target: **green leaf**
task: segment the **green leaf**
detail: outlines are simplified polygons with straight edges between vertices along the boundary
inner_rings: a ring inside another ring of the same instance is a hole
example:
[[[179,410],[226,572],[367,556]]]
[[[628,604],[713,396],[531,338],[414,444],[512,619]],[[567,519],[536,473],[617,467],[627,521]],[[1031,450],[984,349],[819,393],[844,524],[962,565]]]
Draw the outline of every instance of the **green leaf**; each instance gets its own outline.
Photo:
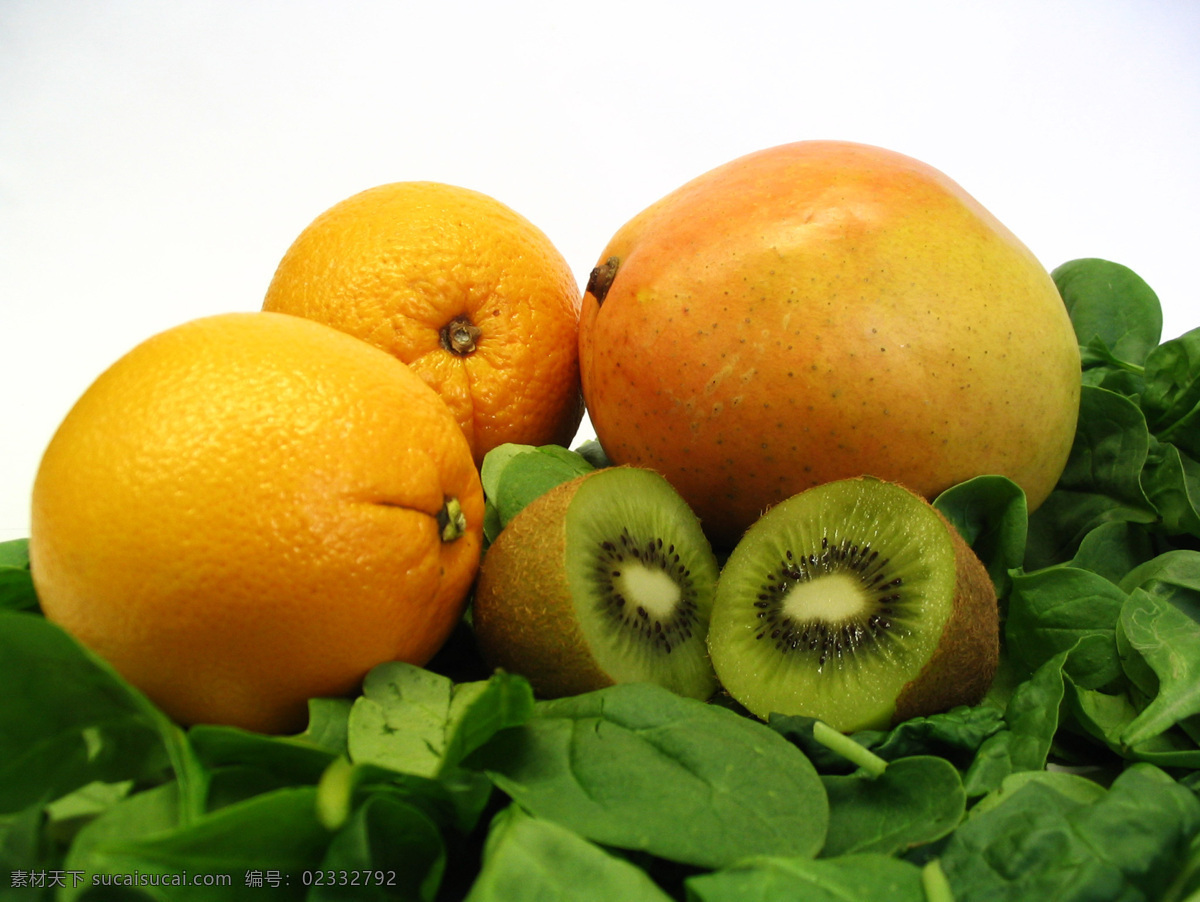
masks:
[[[1194,741],[1180,730],[1169,729],[1131,745],[1126,744],[1122,738],[1140,712],[1126,692],[1111,694],[1095,690],[1085,690],[1071,683],[1066,697],[1076,724],[1092,736],[1100,740],[1115,754],[1130,760],[1144,761],[1162,767],[1200,768],[1200,749]]]
[[[499,483],[501,474],[511,460],[518,456],[535,450],[535,446],[515,443],[505,443],[494,448],[486,453],[480,468],[481,483],[486,496],[493,499],[498,493]]]
[[[1068,656],[1064,652],[1041,665],[1029,680],[1019,685],[1010,700],[1004,715],[1007,729],[992,736],[981,747],[979,753],[964,778],[964,786],[969,797],[983,795],[996,789],[1012,774],[1024,771],[1039,771],[1045,768],[1051,746],[1059,725],[1059,709],[1064,697],[1063,668]]]
[[[945,758],[960,767],[968,766],[985,740],[1004,729],[1003,712],[994,706],[959,706],[950,711],[907,720],[886,731],[862,731],[852,734],[850,738],[887,761],[922,755],[935,755]],[[847,773],[853,768],[846,760],[813,738],[813,718],[772,714],[768,724],[798,746],[814,764],[821,774]]]
[[[1162,902],[1196,902],[1200,897],[1200,834],[1192,839],[1188,862],[1180,871],[1162,898]]]
[[[921,880],[921,869],[914,864],[881,854],[864,853],[812,860],[797,858],[756,858],[728,869],[687,879],[688,902],[769,902],[918,902],[927,902]]]
[[[1033,572],[1014,574],[1005,627],[1005,641],[1011,657],[1031,673],[1058,655],[1072,652],[1066,669],[1073,679],[1088,688],[1105,686],[1121,678],[1122,670],[1115,643],[1116,625],[1128,595],[1110,580],[1094,572],[1070,566],[1061,565]]]
[[[8,567],[27,570],[29,569],[28,539],[18,539],[0,542],[0,569]]]
[[[5,686],[4,703],[0,705],[0,812],[16,812],[37,801],[48,802],[91,782],[153,777],[164,772],[170,761],[161,731],[161,724],[151,704],[104,663],[57,626],[35,614],[0,611],[0,683]]]
[[[336,755],[331,751],[297,738],[272,736],[221,725],[196,725],[189,730],[188,737],[200,760],[210,769],[233,766],[250,766],[272,774],[284,783],[294,785],[315,783]]]
[[[1108,390],[1135,400],[1139,397],[1144,387],[1144,379],[1142,373],[1128,369],[1123,365],[1119,368],[1113,365],[1096,365],[1107,361],[1097,361],[1093,348],[1081,348],[1083,369],[1081,376],[1081,384]],[[1109,355],[1108,360],[1116,360]]]
[[[486,537],[489,543],[494,540],[499,531],[529,503],[556,486],[595,469],[591,462],[580,453],[555,445],[538,446],[506,444],[493,449],[485,456],[481,469],[481,477],[489,510],[485,524]]]
[[[465,902],[525,902],[532,899],[568,899],[579,902],[668,902],[670,898],[644,871],[629,862],[615,856],[555,822],[533,817],[511,805],[493,819],[485,847],[482,868]]]
[[[539,703],[535,716],[525,725],[500,732],[468,762],[485,769],[499,788],[533,814],[559,823],[598,843],[642,851],[673,861],[707,867],[722,867],[750,854],[814,856],[825,842],[829,803],[812,763],[794,746],[766,726],[724,708],[681,697],[651,684],[621,684],[580,696]]]
[[[969,819],[951,835],[939,859],[957,898],[1021,901],[1052,898],[1056,902],[1112,902],[1116,900],[1157,900],[1187,862],[1189,840],[1200,827],[1200,799],[1156,768],[1137,763],[1117,777],[1109,791],[1090,802],[1076,793],[1065,794],[1044,780],[1031,781],[1000,803]]]
[[[11,886],[12,876],[17,872],[42,871],[59,865],[43,838],[44,809],[40,804],[31,804],[24,809],[0,816],[0,875],[7,875]]]
[[[105,874],[123,878],[138,874],[141,880],[182,881],[157,890],[154,897],[173,900],[260,899],[264,888],[251,885],[247,875],[272,871],[290,877],[289,885],[272,894],[273,898],[303,898],[305,889],[298,876],[319,866],[331,836],[316,819],[315,787],[279,789],[223,808],[187,826],[172,828],[167,790],[152,800],[144,793],[136,794],[97,823],[97,833],[68,857],[68,867],[88,875],[76,892],[65,893],[67,900],[82,894],[95,875]],[[147,829],[147,821],[165,829]]]
[[[305,898],[311,902],[331,902],[337,900],[391,900],[396,898],[433,901],[436,896],[446,869],[447,851],[441,830],[422,810],[390,794],[376,793],[366,799],[331,840],[323,858],[312,875],[314,884]],[[297,881],[301,875],[293,874],[290,878]]]
[[[415,666],[396,661],[377,666],[365,677],[361,696],[353,702],[348,729],[349,757],[357,763],[368,763],[426,777],[437,777],[447,772],[499,730],[523,723],[533,711],[533,695],[528,683],[521,677],[499,672],[486,681],[456,684],[447,678]]]
[[[1090,386],[1082,388],[1078,428],[1065,470],[1056,488],[1037,510],[1030,515],[1025,569],[1038,569],[1070,559],[1087,533],[1103,523],[1111,521],[1155,522],[1159,516],[1142,489],[1141,475],[1150,447],[1150,436],[1143,413],[1134,402],[1114,392]]]
[[[0,609],[31,611],[38,610],[39,604],[33,584],[30,570],[27,539],[19,539],[0,543]]]
[[[578,446],[575,451],[596,469],[601,469],[614,465],[597,439],[589,439]]]
[[[1155,441],[1150,450],[1142,478],[1145,494],[1160,514],[1162,531],[1169,535],[1188,535],[1200,538],[1200,463],[1173,444]]]
[[[826,776],[822,778],[829,800],[830,818],[827,839],[821,855],[826,858],[850,853],[873,852],[890,855],[945,837],[960,823],[966,811],[966,797],[959,771],[947,759],[931,756],[895,759],[878,778],[862,772],[846,776]]]
[[[1182,449],[1194,457],[1200,457],[1200,439],[1197,435],[1197,428],[1200,424],[1200,328],[1190,331],[1155,348],[1146,361],[1145,384],[1140,400],[1150,428],[1160,440],[1176,443]]]
[[[1170,603],[1138,589],[1133,591],[1121,612],[1120,625],[1129,647],[1141,657],[1157,676],[1159,685],[1157,694],[1150,703],[1122,734],[1122,743],[1131,746],[1157,735],[1188,717],[1200,714],[1200,624]]]
[[[132,842],[146,837],[166,834],[182,825],[178,783],[171,782],[129,795],[111,806],[80,830],[71,846],[63,865],[65,869],[89,875],[104,870],[99,862],[103,860],[108,846]],[[84,886],[73,886],[76,882],[73,878],[71,889],[76,891],[64,894],[69,899],[83,892]]]
[[[315,804],[318,820],[330,830],[340,829],[366,800],[380,793],[387,794],[420,810],[442,829],[466,834],[474,829],[489,797],[491,785],[482,775],[459,772],[437,780],[370,764],[356,764],[343,757],[332,762],[317,782]]]
[[[1024,559],[1028,522],[1028,514],[1024,490],[1006,477],[988,475],[969,480],[944,491],[934,501],[934,506],[941,511],[985,564],[1000,597],[1005,597],[1009,587],[1009,570],[1020,567]]]
[[[1176,549],[1155,556],[1129,571],[1122,580],[1120,586],[1127,593],[1139,588],[1151,595],[1168,601],[1186,613],[1194,620],[1200,620],[1200,552],[1188,549]]]
[[[1148,531],[1144,526],[1126,521],[1113,521],[1099,525],[1086,534],[1070,563],[1071,568],[1089,571],[1105,578],[1119,586],[1127,573],[1154,556],[1154,545]]]
[[[975,818],[1005,802],[1026,785],[1033,783],[1043,784],[1069,799],[1089,804],[1103,797],[1107,789],[1099,783],[1083,776],[1068,772],[1053,770],[1020,771],[1010,775],[1003,780],[998,788],[990,792],[972,806],[968,817]]]
[[[1123,265],[1096,258],[1072,260],[1056,268],[1052,275],[1070,315],[1080,347],[1094,349],[1100,357],[1140,366],[1161,339],[1162,313],[1158,295],[1135,273]]]
[[[348,724],[352,703],[350,699],[342,698],[313,698],[308,701],[309,718],[306,730],[292,738],[303,744],[325,750],[336,755],[346,754],[347,750]]]

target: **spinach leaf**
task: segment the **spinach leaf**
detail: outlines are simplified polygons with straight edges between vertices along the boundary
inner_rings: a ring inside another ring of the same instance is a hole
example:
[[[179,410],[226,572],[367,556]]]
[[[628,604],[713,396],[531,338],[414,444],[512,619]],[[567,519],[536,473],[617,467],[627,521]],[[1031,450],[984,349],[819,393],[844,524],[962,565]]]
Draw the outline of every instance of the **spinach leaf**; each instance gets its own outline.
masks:
[[[705,867],[722,867],[750,854],[814,856],[824,843],[828,820],[828,801],[812,763],[795,747],[766,726],[723,708],[681,697],[651,684],[620,684],[600,691],[538,704],[533,718],[522,726],[501,731],[466,762],[485,769],[497,786],[530,813],[559,823],[598,843],[645,852],[668,860]]]
[[[971,758],[987,739],[1003,728],[1003,712],[996,708],[982,705],[973,707],[958,707],[947,712],[911,719],[895,726],[873,748],[874,752],[890,762],[902,757],[923,754],[936,754],[955,762]]]
[[[721,871],[689,878],[686,882],[689,902],[745,902],[749,900],[770,900],[780,902],[926,902],[919,867],[906,861],[876,853],[864,853],[812,860],[801,858],[756,858]]]
[[[1120,264],[1096,258],[1072,260],[1056,268],[1051,274],[1071,318],[1084,358],[1084,367],[1098,363],[1140,366],[1161,340],[1162,314],[1159,299],[1152,289],[1132,270]]]
[[[1067,698],[1069,708],[1076,724],[1090,735],[1104,743],[1111,752],[1123,758],[1151,763],[1161,767],[1178,767],[1200,769],[1200,749],[1194,741],[1180,730],[1169,729],[1132,744],[1126,742],[1122,737],[1140,713],[1127,692],[1111,694],[1095,690],[1085,690],[1070,682]]]
[[[533,694],[528,682],[521,677],[499,672],[486,681],[457,684],[443,676],[404,662],[392,662],[379,665],[365,677],[361,695],[354,703],[350,713],[347,744],[350,758],[357,763],[368,763],[426,777],[436,777],[445,774],[499,730],[523,723],[533,711]]]
[[[851,775],[821,777],[829,799],[830,815],[828,834],[821,855],[826,858],[850,853],[875,852],[890,855],[945,837],[959,824],[966,812],[966,796],[959,771],[946,759],[933,756],[918,756],[892,760],[878,777],[861,771]]]
[[[382,900],[407,899],[432,901],[436,898],[447,864],[446,844],[441,829],[420,809],[393,795],[377,793],[369,797],[331,839],[314,873],[326,877],[306,893],[306,902],[323,902],[327,900]],[[300,880],[300,874],[294,872],[288,876],[293,881]]]
[[[1172,884],[1162,898],[1162,902],[1184,902],[1188,900],[1194,901],[1200,893],[1200,833],[1192,839],[1188,862],[1176,877]]]
[[[165,834],[182,826],[178,783],[170,782],[131,794],[112,805],[82,827],[72,843],[64,864],[66,868],[74,871],[95,872],[102,870],[107,847],[114,844],[128,843],[145,837]]]
[[[170,764],[170,755],[162,734],[165,720],[144,697],[120,678],[103,660],[91,653],[58,627],[36,614],[0,611],[0,681],[5,687],[5,702],[0,707],[0,813],[16,812],[35,802],[46,803],[91,782],[162,778]]]
[[[222,725],[196,725],[189,730],[188,737],[200,761],[211,770],[232,766],[252,767],[274,775],[282,785],[300,785],[316,782],[338,753],[312,743],[301,737],[286,737],[272,736]]]
[[[853,740],[886,761],[893,761],[905,757],[933,755],[945,758],[961,768],[967,767],[985,740],[1004,729],[1003,712],[996,707],[981,705],[972,707],[961,706],[946,712],[908,719],[887,731],[861,731],[850,735]],[[853,771],[853,764],[812,737],[815,719],[801,716],[771,714],[769,725],[800,748],[821,774],[843,774]]]
[[[498,814],[491,822],[479,875],[466,898],[466,902],[524,902],[531,899],[571,899],[580,902],[669,902],[670,898],[645,872],[633,864],[606,851],[555,822],[530,816],[514,805]]]
[[[1121,581],[1121,588],[1128,592],[1141,589],[1153,596],[1169,601],[1193,619],[1200,621],[1200,552],[1188,549],[1176,549],[1162,553],[1130,570]]]
[[[351,700],[344,698],[313,698],[308,701],[309,718],[306,728],[302,733],[290,738],[307,746],[324,750],[336,755],[347,754],[348,721],[352,707]]]
[[[27,538],[0,543],[0,609],[37,611],[39,605],[33,584],[30,570]]]
[[[1142,411],[1132,400],[1109,390],[1086,385],[1082,388],[1077,432],[1065,469],[1056,487],[1039,508],[1030,515],[1025,568],[1035,570],[1070,559],[1087,533],[1103,523],[1111,521],[1156,522],[1159,515],[1143,492],[1141,474],[1149,452],[1151,437]]]
[[[488,802],[490,786],[485,779],[481,788],[479,775],[459,772],[437,780],[370,764],[356,764],[343,757],[333,761],[317,782],[315,803],[318,818],[327,829],[334,830],[342,828],[361,805],[376,795],[386,795],[419,809],[443,830],[466,834],[474,829]]]
[[[292,878],[281,888],[280,898],[303,898],[307,887],[300,885],[299,874],[320,861],[332,837],[316,818],[315,787],[278,789],[221,809],[186,826],[171,827],[170,800],[166,789],[154,796],[140,792],[93,825],[96,835],[77,845],[67,859],[67,868],[86,874],[78,887],[68,889],[62,898],[72,899],[84,894],[94,875],[103,874],[126,880],[132,875],[182,883],[168,887],[171,900],[209,900],[219,893],[222,899],[260,898],[264,888],[252,885],[247,875],[272,871]],[[211,879],[223,881],[218,888],[193,882],[198,877],[201,883]],[[165,830],[147,829],[148,824],[167,826]]]
[[[1059,770],[1037,770],[1013,773],[1004,779],[998,788],[993,790],[973,805],[968,816],[974,818],[1005,802],[1022,788],[1031,783],[1043,784],[1066,797],[1087,804],[1097,800],[1105,795],[1106,789],[1102,784],[1081,775]]]
[[[984,742],[963,780],[968,797],[980,796],[997,789],[1008,776],[1023,771],[1039,771],[1045,768],[1053,741],[1059,725],[1059,710],[1065,693],[1063,671],[1068,653],[1061,653],[1040,666],[1030,679],[1016,687],[1004,714],[1007,729],[997,733]]]
[[[1120,679],[1123,673],[1115,642],[1116,625],[1128,595],[1105,577],[1090,571],[1071,566],[1061,565],[1033,572],[1014,573],[1005,629],[1006,646],[1012,659],[1031,673],[1057,655],[1071,651],[1067,671],[1074,680],[1088,688],[1106,686]]]
[[[1153,350],[1146,361],[1145,387],[1140,399],[1150,429],[1162,441],[1174,443],[1194,458],[1200,457],[1200,439],[1197,435],[1200,424],[1200,329],[1194,329],[1179,337],[1168,341]]]
[[[1120,628],[1129,648],[1139,656],[1157,677],[1157,692],[1148,705],[1122,733],[1122,743],[1131,746],[1157,735],[1188,718],[1200,713],[1200,624],[1173,605],[1140,589],[1134,589],[1121,611]]]
[[[1172,536],[1185,535],[1200,538],[1200,463],[1174,445],[1154,440],[1149,451],[1142,479],[1147,497],[1159,512],[1162,532]]]
[[[0,542],[0,568],[12,568],[22,570],[29,570],[28,538]]]
[[[1130,571],[1154,557],[1155,553],[1154,543],[1148,531],[1144,526],[1126,521],[1111,521],[1098,526],[1086,534],[1070,563],[1072,568],[1088,571],[1104,577],[1118,586]]]
[[[21,810],[0,816],[0,873],[9,875],[10,885],[17,889],[15,875],[48,869],[57,866],[43,834],[44,813],[42,805],[32,804]]]
[[[1200,800],[1158,768],[1137,763],[1117,777],[1108,791],[1091,802],[1075,793],[1064,794],[1047,780],[1030,781],[999,804],[967,819],[949,838],[939,859],[957,898],[1003,900],[1053,899],[1057,902],[1110,902],[1160,899],[1168,886],[1187,865],[1190,841],[1200,827]]]
[[[508,522],[530,502],[561,483],[594,470],[593,464],[581,454],[556,445],[536,446],[512,444],[504,444],[488,452],[481,467],[481,478],[486,498],[485,523],[485,538],[490,544]]]
[[[596,469],[601,469],[614,465],[597,439],[588,439],[573,450],[582,457]]]
[[[1000,597],[1006,596],[1009,586],[1009,571],[1021,566],[1024,558],[1028,523],[1028,514],[1024,490],[1006,477],[988,475],[968,480],[941,493],[934,501],[934,505],[953,525],[984,563]]]

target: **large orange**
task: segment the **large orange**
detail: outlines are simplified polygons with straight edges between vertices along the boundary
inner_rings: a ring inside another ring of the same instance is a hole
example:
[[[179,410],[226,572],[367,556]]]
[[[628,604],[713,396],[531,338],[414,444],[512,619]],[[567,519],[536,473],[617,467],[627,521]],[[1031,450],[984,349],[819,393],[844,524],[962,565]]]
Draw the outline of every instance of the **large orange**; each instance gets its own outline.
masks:
[[[601,255],[585,298],[580,328],[582,380],[590,417],[601,444],[615,462],[656,468],[692,504],[716,544],[728,547],[769,507],[809,487],[842,478],[870,475],[901,483],[927,497],[979,474],[1005,474],[1024,488],[1031,511],[1049,494],[1062,473],[1074,437],[1080,392],[1080,351],[1067,311],[1050,276],[1028,248],[963,188],[931,166],[890,150],[846,142],[808,141],[768,148],[721,165],[668,194],[619,229]]]
[[[32,576],[46,616],[64,626],[180,722],[217,722],[277,733],[303,725],[307,698],[351,693],[371,666],[393,658],[423,664],[436,652],[460,617],[480,556],[483,503],[478,474],[460,429],[437,395],[402,364],[379,350],[324,325],[280,314],[242,313],[206,317],[165,331],[140,344],[103,373],[74,405],[50,441],[34,482],[30,546]]]
[[[368,189],[333,206],[304,229],[282,258],[266,294],[263,310],[290,313],[323,322],[377,345],[406,363],[439,392],[462,426],[478,465],[488,450],[502,443],[567,444],[574,437],[583,413],[579,381],[577,334],[581,294],[571,268],[543,232],[504,204],[476,191],[435,182],[397,182]]]

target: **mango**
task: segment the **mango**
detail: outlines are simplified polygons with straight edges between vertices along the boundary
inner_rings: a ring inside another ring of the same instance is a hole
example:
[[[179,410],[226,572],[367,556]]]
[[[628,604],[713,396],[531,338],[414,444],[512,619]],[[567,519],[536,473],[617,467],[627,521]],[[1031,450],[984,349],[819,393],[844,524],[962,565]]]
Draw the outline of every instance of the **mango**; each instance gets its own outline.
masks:
[[[579,333],[583,393],[598,439],[613,462],[656,469],[691,503],[714,544],[728,548],[767,508],[813,485],[864,474],[899,483],[928,498],[978,474],[1002,474],[1022,486],[1031,512],[1045,499],[1062,474],[1075,434],[1081,381],[1079,347],[1065,307],[1049,274],[1025,245],[956,182],[927,164],[884,148],[839,141],[802,141],[751,153],[697,177],[636,215],[612,237],[589,278]]]

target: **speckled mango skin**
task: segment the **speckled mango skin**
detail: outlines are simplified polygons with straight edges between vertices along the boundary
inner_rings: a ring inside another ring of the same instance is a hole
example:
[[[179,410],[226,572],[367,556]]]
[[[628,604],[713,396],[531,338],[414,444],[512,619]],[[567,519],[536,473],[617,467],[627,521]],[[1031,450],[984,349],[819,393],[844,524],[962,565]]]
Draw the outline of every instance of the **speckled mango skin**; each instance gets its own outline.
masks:
[[[656,468],[695,509],[715,545],[729,547],[767,507],[818,483],[867,474],[899,482],[929,498],[960,481],[982,474],[1005,474],[1025,490],[1030,511],[1042,502],[1060,477],[1074,438],[1080,391],[1080,352],[1067,312],[1051,277],[1027,247],[955,182],[926,164],[891,151],[848,142],[804,141],[764,150],[732,161],[689,182],[639,214],[615,234],[597,264],[616,258],[617,271],[601,303],[592,289],[584,297],[579,336],[584,396],[597,436],[613,462]]]

